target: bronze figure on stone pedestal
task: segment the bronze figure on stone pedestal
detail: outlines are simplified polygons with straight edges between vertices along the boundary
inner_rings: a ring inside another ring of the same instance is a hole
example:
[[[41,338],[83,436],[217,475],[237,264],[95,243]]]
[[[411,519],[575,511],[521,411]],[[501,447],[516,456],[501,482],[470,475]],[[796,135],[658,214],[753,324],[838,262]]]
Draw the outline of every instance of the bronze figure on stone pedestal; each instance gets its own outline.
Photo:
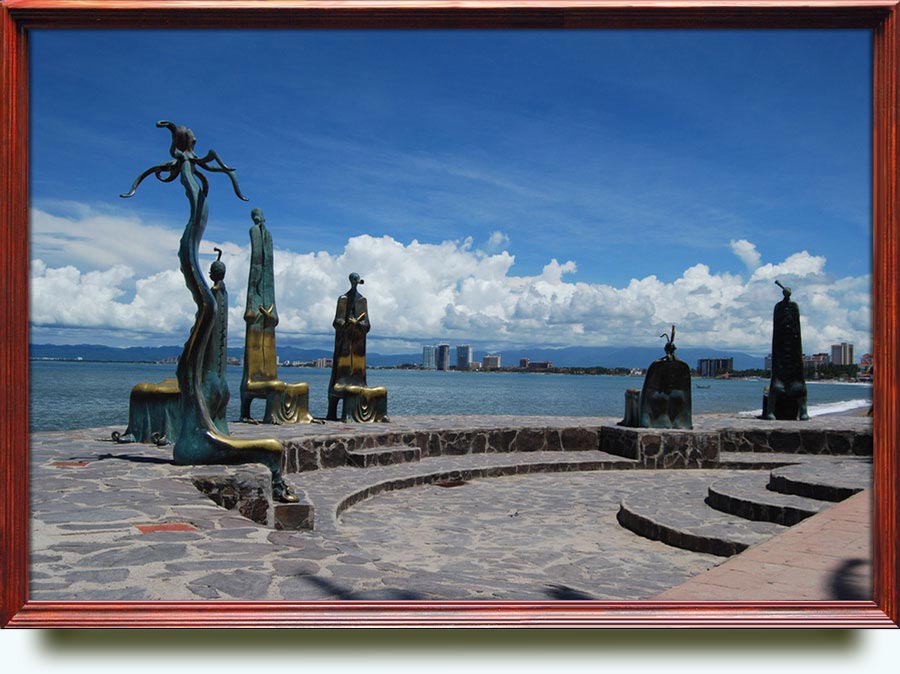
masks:
[[[385,387],[368,387],[366,379],[366,336],[370,329],[367,300],[356,288],[365,282],[356,272],[349,274],[350,289],[338,298],[333,326],[335,330],[335,342],[332,365],[332,371],[328,389],[328,420],[338,420],[337,412],[338,404],[343,401],[341,421],[350,419],[358,422],[387,421],[387,391]]]
[[[263,398],[266,404],[262,422],[275,424],[290,423],[308,423],[313,420],[308,410],[309,386],[305,383],[287,384],[277,377],[277,363],[275,329],[279,322],[275,301],[273,247],[272,238],[261,209],[255,208],[250,212],[254,224],[249,231],[251,243],[251,256],[248,283],[246,309],[244,315],[246,326],[243,371],[240,389],[241,403],[241,421],[255,423],[251,415],[251,402],[257,398]]]
[[[796,302],[791,300],[792,289],[784,286],[776,279],[775,284],[782,288],[783,299],[775,305],[773,316],[772,359],[772,376],[763,411],[763,418],[771,420],[808,420],[807,403],[807,388],[804,374],[802,341],[799,308]]]
[[[626,391],[626,410],[625,417],[619,425],[627,427],[692,429],[692,408],[690,367],[675,356],[675,326],[672,324],[671,334],[664,333],[660,336],[666,338],[665,356],[653,362],[648,369],[639,398],[637,390]]]

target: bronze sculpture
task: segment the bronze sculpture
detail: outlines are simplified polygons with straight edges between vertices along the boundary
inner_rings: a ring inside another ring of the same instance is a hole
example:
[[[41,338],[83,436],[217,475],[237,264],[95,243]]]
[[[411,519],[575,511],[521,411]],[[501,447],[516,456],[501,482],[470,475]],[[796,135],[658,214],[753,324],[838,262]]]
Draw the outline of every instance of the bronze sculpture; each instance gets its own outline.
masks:
[[[159,383],[143,382],[134,386],[130,394],[128,427],[124,433],[112,432],[112,439],[118,443],[151,442],[161,447],[176,441],[181,431],[181,409],[179,385],[176,379],[168,378]],[[222,249],[214,248],[218,255],[210,268],[209,274],[213,284],[211,289],[216,301],[216,318],[204,359],[202,387],[214,425],[227,435],[226,410],[230,395],[225,375],[227,359],[227,314],[228,302],[224,279],[227,266],[221,261]]]
[[[675,326],[672,324],[671,335],[664,333],[660,336],[666,338],[665,356],[653,362],[648,369],[639,399],[636,390],[626,391],[626,416],[619,425],[646,428],[661,428],[692,429],[692,408],[690,367],[675,356]]]
[[[338,298],[333,326],[335,330],[335,342],[331,377],[328,389],[328,420],[338,420],[337,412],[338,404],[343,401],[341,420],[345,422],[349,418],[357,422],[387,421],[387,391],[385,387],[368,387],[366,380],[366,335],[371,329],[366,298],[356,288],[365,282],[356,272],[349,274],[351,288]]]
[[[266,402],[263,422],[276,424],[287,423],[308,423],[313,420],[308,410],[309,387],[306,383],[288,384],[278,379],[275,334],[275,329],[279,321],[275,303],[273,252],[272,237],[265,225],[265,219],[261,209],[255,207],[250,214],[254,224],[249,231],[251,243],[251,256],[247,294],[247,302],[244,317],[246,324],[244,362],[240,391],[241,399],[241,421],[255,423],[251,416],[251,404],[254,398],[263,398]]]
[[[808,420],[807,401],[807,389],[804,376],[802,340],[799,307],[791,298],[792,290],[776,280],[775,284],[782,288],[783,299],[775,305],[773,314],[772,363],[772,375],[763,411],[763,418],[771,420]]]
[[[204,279],[198,263],[199,247],[208,219],[208,179],[199,169],[228,175],[236,196],[243,200],[248,200],[241,192],[233,169],[224,164],[213,149],[201,158],[194,151],[196,140],[191,129],[161,120],[156,126],[169,129],[172,136],[170,150],[171,160],[146,170],[137,177],[125,198],[133,196],[141,182],[151,174],[165,184],[179,177],[190,206],[190,214],[181,239],[178,254],[181,271],[197,307],[195,321],[181,355],[176,371],[181,412],[181,428],[173,449],[173,458],[177,464],[217,464],[262,463],[272,472],[273,498],[283,502],[295,502],[299,499],[283,481],[282,468],[284,449],[281,443],[274,439],[239,440],[232,438],[213,420],[203,384],[209,363],[206,359],[217,321],[218,307],[215,294]]]

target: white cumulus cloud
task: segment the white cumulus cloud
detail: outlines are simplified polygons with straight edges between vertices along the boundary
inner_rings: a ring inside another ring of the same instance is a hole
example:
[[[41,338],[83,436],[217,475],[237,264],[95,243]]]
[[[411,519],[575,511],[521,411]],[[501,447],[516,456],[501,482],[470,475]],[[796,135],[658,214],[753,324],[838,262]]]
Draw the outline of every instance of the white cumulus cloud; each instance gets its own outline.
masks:
[[[752,272],[760,266],[761,260],[761,256],[754,244],[744,239],[738,240],[730,240],[730,246],[733,253],[744,263],[748,270]]]
[[[827,272],[826,259],[801,251],[781,261],[762,263],[755,246],[748,241],[732,242],[732,249],[756,267],[749,277],[714,271],[701,262],[688,267],[674,280],[664,281],[652,275],[633,279],[623,287],[578,281],[576,262],[550,260],[535,276],[515,275],[515,258],[506,251],[491,253],[473,249],[471,239],[434,244],[365,235],[352,237],[338,254],[321,251],[298,252],[279,248],[275,230],[275,277],[280,339],[317,348],[329,343],[336,297],[349,287],[348,274],[355,271],[366,280],[361,289],[368,299],[372,328],[370,339],[408,351],[411,344],[430,343],[437,339],[461,340],[497,346],[532,343],[590,345],[657,344],[657,336],[673,322],[678,327],[679,345],[736,348],[763,353],[770,349],[772,306],[782,297],[773,280],[792,286],[803,317],[805,351],[810,353],[827,349],[832,342],[853,341],[860,353],[871,348],[871,276],[835,278]],[[141,266],[133,265],[118,237],[97,238],[92,253],[85,250],[58,258],[37,246],[31,266],[31,324],[44,337],[55,329],[82,328],[97,331],[91,341],[103,342],[103,331],[114,330],[121,338],[157,336],[159,343],[179,343],[193,323],[195,308],[173,257],[179,232],[161,231],[126,218],[117,231],[110,219],[107,230],[124,232],[141,246]],[[209,266],[213,244],[223,249],[228,275],[231,343],[241,344],[250,245],[204,242],[202,264]],[[97,222],[96,213],[85,211],[55,225],[61,236]],[[44,238],[52,220],[38,212]]]

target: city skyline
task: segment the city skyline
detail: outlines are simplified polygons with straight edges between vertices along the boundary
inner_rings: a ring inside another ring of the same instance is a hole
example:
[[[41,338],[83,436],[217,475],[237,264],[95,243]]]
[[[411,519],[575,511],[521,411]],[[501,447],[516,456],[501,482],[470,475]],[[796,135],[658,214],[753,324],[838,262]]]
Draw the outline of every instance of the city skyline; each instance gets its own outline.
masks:
[[[869,33],[865,31],[666,31],[498,33],[291,32],[37,31],[32,38],[32,341],[53,343],[170,344],[182,340],[193,319],[193,305],[174,262],[187,207],[179,186],[149,182],[129,202],[117,199],[141,170],[166,158],[168,143],[154,121],[167,118],[195,129],[200,153],[214,147],[236,171],[251,204],[242,204],[213,176],[203,266],[217,244],[227,265],[232,343],[239,341],[245,295],[250,207],[262,207],[274,239],[280,344],[319,346],[331,340],[331,312],[351,270],[362,274],[372,316],[371,348],[387,353],[415,352],[426,340],[467,340],[493,350],[525,345],[654,345],[659,333],[676,323],[680,345],[768,352],[773,304],[781,298],[774,279],[792,286],[803,317],[805,350],[816,353],[843,341],[871,350]],[[195,46],[190,70],[180,65],[177,46],[187,39]]]

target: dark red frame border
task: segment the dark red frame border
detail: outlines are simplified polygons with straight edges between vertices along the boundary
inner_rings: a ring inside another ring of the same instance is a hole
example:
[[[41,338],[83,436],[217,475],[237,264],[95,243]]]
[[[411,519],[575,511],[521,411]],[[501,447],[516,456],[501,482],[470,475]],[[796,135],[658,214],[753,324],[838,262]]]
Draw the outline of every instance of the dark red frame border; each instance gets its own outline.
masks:
[[[283,0],[0,0],[0,144],[0,396],[6,416],[0,422],[0,627],[179,627],[372,626],[641,627],[896,627],[900,616],[898,528],[900,474],[897,460],[900,365],[898,350],[900,195],[898,188],[898,87],[900,48],[898,0],[646,0],[518,0],[427,1],[423,0],[315,1]],[[124,28],[504,28],[867,28],[873,30],[873,269],[874,355],[876,360],[874,404],[875,472],[873,524],[874,564],[874,601],[830,602],[232,602],[42,602],[28,601],[28,30],[36,28]]]

